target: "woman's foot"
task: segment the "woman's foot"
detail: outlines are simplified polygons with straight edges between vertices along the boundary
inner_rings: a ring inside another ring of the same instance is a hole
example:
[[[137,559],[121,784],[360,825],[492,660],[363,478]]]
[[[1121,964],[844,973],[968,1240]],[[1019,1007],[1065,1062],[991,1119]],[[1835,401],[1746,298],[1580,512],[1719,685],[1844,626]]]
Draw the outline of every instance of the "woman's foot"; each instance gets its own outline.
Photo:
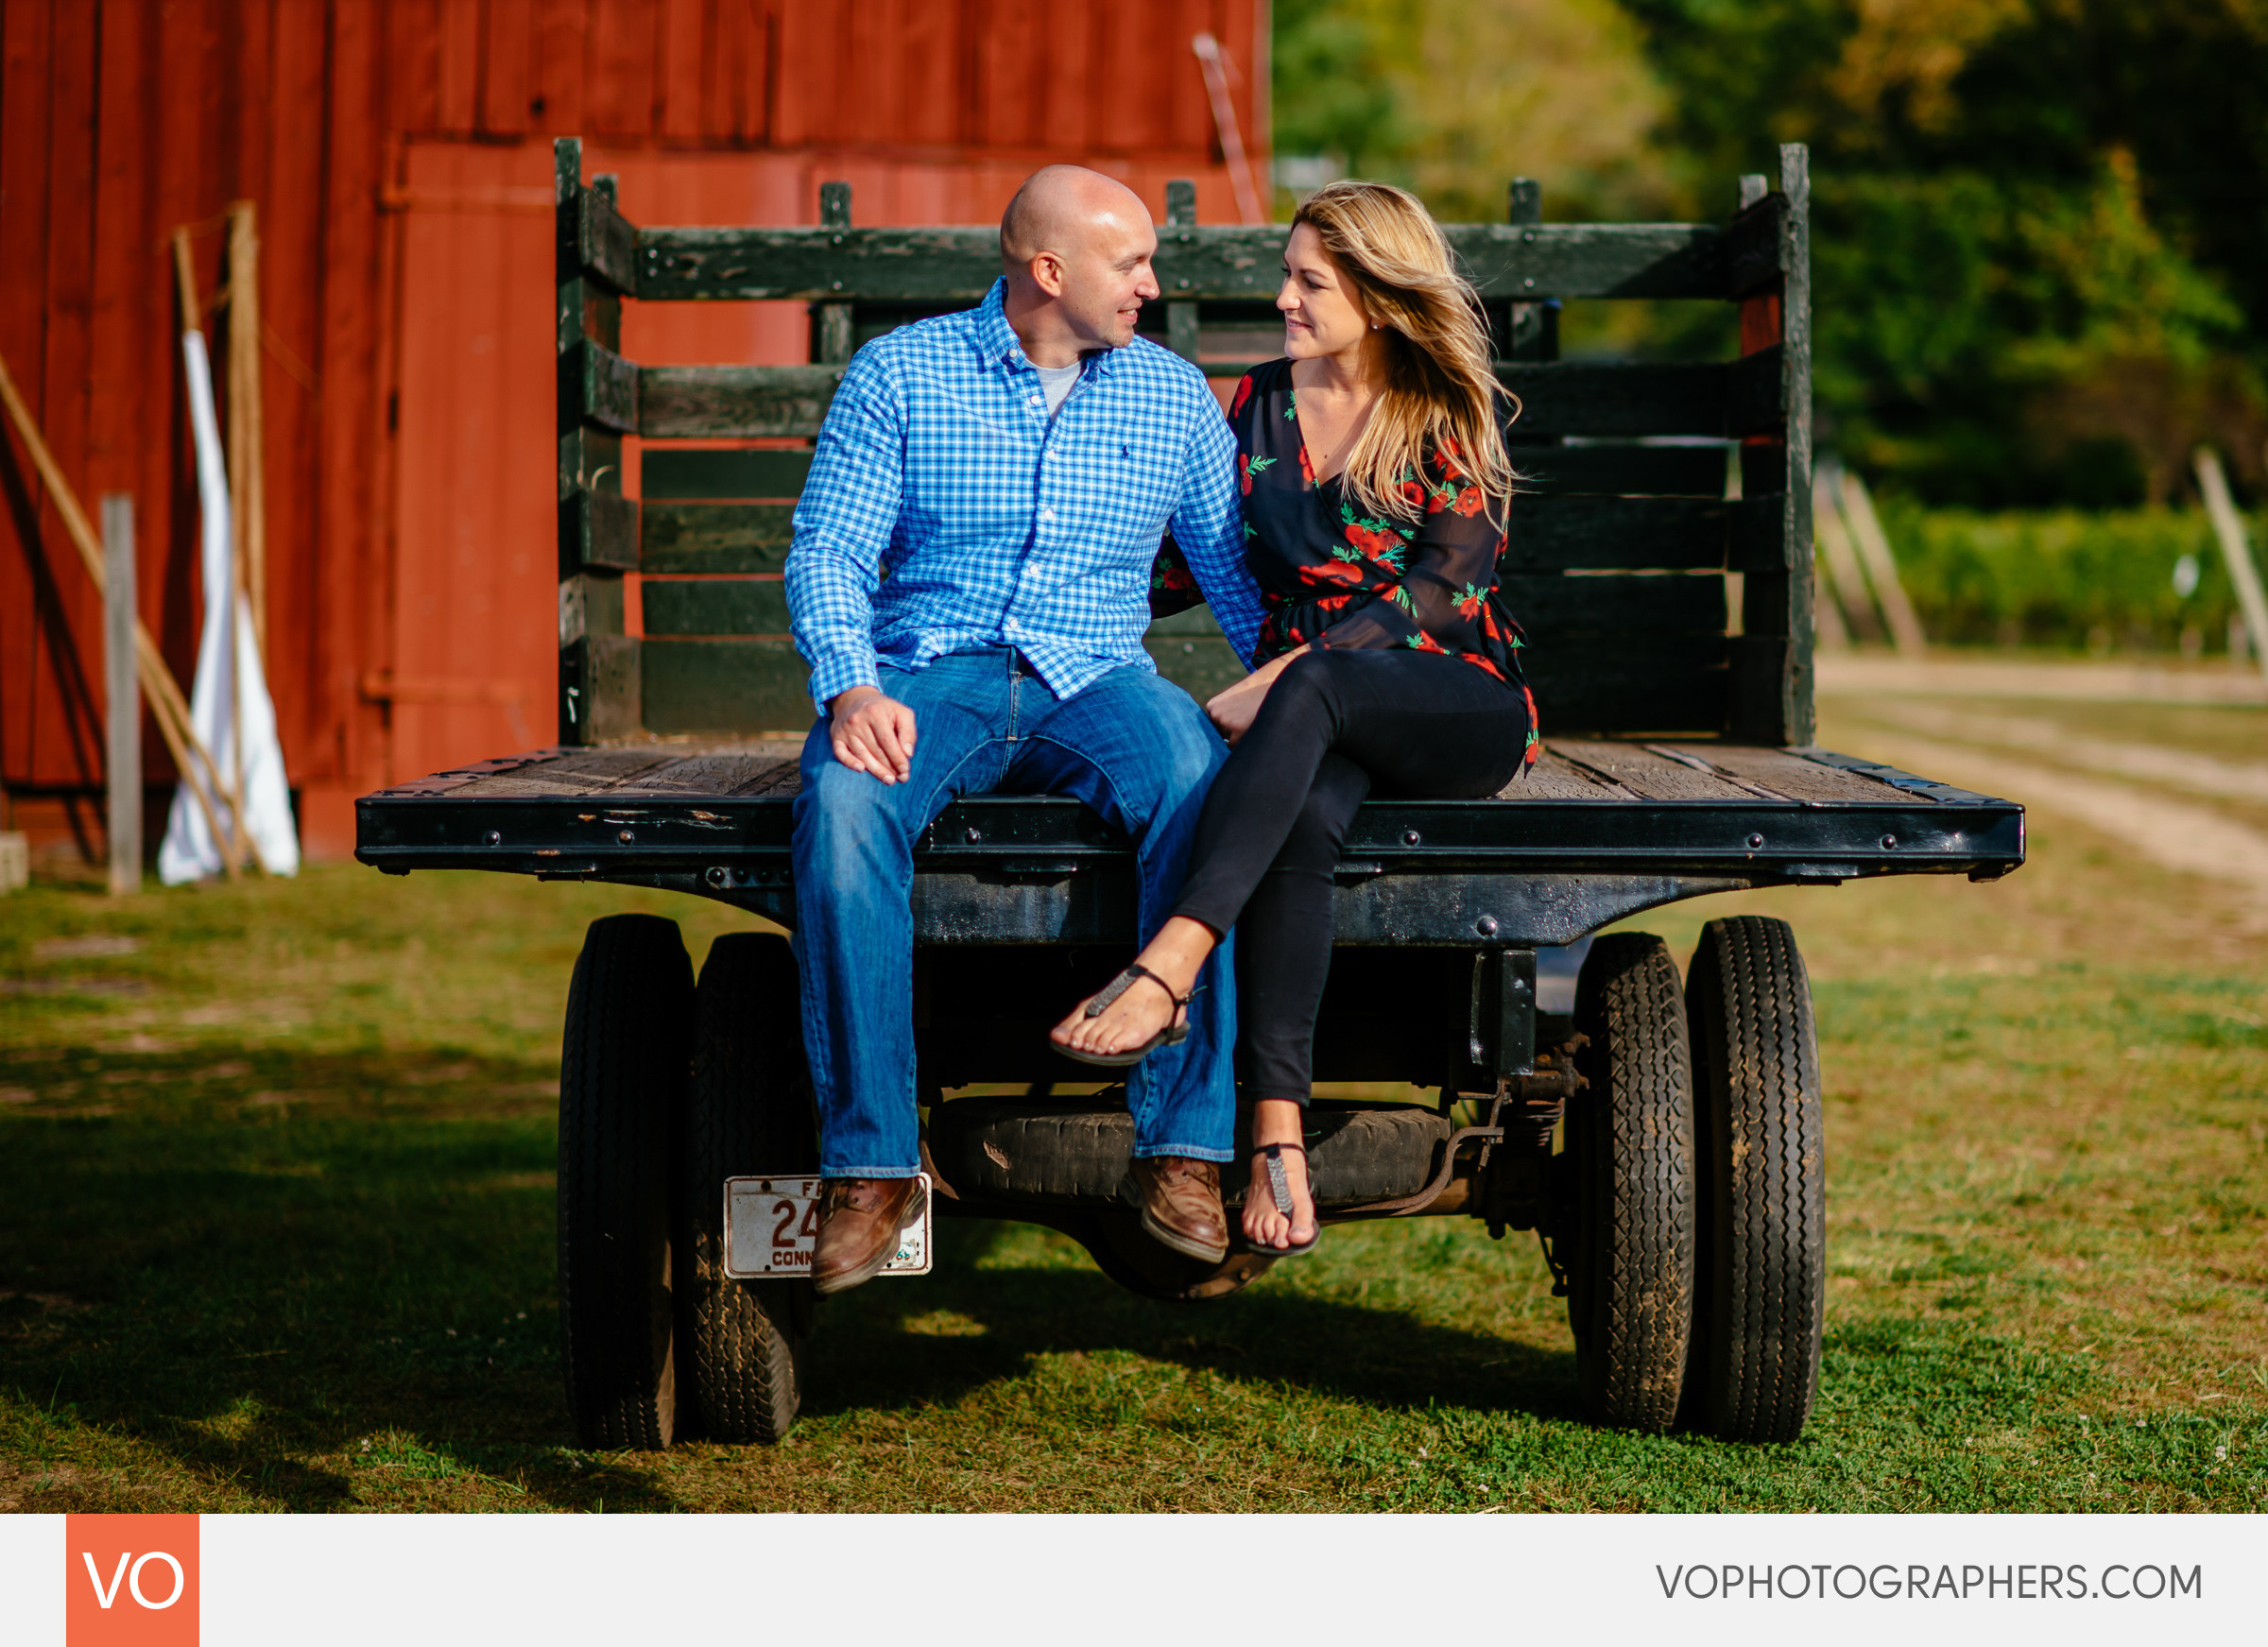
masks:
[[[1250,1182],[1244,1200],[1242,1223],[1246,1240],[1256,1251],[1282,1253],[1310,1245],[1320,1233],[1302,1141],[1301,1107],[1290,1100],[1261,1100],[1255,1105]],[[1284,1187],[1293,1209],[1288,1216],[1278,1207],[1267,1149],[1272,1144],[1282,1146],[1274,1159],[1283,1174]]]
[[[1135,961],[1143,970],[1098,1013],[1089,1016],[1089,1006],[1107,990],[1079,1003],[1051,1032],[1050,1039],[1063,1049],[1099,1055],[1119,1055],[1134,1051],[1166,1031],[1180,1018],[1196,976],[1215,942],[1209,928],[1186,918],[1175,917]]]

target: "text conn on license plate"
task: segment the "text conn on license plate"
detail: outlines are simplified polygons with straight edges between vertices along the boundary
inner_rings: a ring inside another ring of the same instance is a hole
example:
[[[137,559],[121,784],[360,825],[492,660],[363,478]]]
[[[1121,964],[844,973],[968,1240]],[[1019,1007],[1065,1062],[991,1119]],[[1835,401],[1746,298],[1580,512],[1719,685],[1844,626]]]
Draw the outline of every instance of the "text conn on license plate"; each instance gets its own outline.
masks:
[[[823,1180],[817,1177],[732,1177],[725,1182],[726,1274],[735,1279],[808,1276],[813,1263]],[[901,1231],[899,1249],[883,1266],[882,1275],[924,1275],[931,1271],[930,1177],[923,1173],[923,1210],[916,1221]]]

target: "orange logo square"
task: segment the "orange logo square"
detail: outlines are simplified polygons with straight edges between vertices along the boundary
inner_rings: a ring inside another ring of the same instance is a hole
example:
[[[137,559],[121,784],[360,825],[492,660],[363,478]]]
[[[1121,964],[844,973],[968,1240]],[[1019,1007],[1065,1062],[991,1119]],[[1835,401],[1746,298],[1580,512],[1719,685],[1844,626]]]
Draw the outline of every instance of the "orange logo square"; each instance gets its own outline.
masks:
[[[70,1515],[66,1517],[66,1647],[198,1647],[200,1616],[198,1575],[199,1518],[195,1515]]]

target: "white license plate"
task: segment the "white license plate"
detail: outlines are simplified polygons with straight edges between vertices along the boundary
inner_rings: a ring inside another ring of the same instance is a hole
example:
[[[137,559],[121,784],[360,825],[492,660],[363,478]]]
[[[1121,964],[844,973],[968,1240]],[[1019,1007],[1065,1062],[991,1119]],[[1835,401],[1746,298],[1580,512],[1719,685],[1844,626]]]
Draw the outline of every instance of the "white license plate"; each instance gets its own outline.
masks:
[[[738,1279],[808,1276],[813,1262],[823,1181],[817,1177],[733,1177],[725,1183],[726,1274]],[[898,1252],[884,1264],[881,1275],[924,1275],[931,1270],[931,1206],[929,1175],[922,1174],[923,1208],[918,1219],[902,1231]]]

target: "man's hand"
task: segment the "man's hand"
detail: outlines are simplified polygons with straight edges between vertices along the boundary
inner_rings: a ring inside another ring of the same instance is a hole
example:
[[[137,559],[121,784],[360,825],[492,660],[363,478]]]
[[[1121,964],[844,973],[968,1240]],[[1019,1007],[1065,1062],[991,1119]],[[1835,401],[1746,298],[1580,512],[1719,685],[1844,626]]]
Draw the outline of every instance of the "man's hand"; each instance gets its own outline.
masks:
[[[861,685],[838,695],[829,704],[831,743],[836,760],[851,769],[870,773],[886,785],[908,780],[916,738],[916,716],[909,706],[886,696],[877,687]]]

